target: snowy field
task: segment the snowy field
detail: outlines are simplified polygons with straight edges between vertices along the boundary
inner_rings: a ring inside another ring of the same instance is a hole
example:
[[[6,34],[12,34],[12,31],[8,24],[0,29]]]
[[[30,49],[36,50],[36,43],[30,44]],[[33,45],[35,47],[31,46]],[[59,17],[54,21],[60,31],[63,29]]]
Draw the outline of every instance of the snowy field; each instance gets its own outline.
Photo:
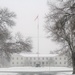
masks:
[[[72,68],[64,67],[12,67],[8,68],[0,68],[0,75],[72,75]]]
[[[43,71],[41,72],[45,71],[47,72],[48,71],[58,71],[62,72],[63,71],[67,71],[71,72],[72,70],[72,68],[64,67],[12,67],[8,68],[0,68],[0,73],[2,71],[6,71],[17,72],[15,71],[24,72],[40,72]]]

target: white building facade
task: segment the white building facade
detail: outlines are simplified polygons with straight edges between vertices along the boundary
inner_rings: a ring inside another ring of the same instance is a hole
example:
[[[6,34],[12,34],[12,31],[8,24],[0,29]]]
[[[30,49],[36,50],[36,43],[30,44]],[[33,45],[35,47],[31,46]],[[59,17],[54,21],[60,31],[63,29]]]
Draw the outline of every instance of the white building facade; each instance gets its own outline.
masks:
[[[10,66],[15,67],[19,67],[23,66],[21,67],[26,66],[39,67],[37,66],[42,67],[47,67],[51,66],[55,67],[53,66],[63,67],[67,67],[68,65],[67,61],[68,63],[68,61],[67,57],[64,55],[61,56],[56,54],[46,54],[48,55],[44,54],[39,54],[39,57],[38,54],[22,54],[24,55],[20,54],[13,54],[11,57]]]

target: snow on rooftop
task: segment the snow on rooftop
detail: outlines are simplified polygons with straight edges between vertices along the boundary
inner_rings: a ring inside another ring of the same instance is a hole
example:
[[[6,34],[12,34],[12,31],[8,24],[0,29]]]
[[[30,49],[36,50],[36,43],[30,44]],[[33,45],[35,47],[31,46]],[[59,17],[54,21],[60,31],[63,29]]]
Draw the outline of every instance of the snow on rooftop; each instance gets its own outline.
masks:
[[[43,57],[54,57],[58,55],[59,54],[29,54],[21,53],[20,55],[27,57],[38,57],[36,56]]]

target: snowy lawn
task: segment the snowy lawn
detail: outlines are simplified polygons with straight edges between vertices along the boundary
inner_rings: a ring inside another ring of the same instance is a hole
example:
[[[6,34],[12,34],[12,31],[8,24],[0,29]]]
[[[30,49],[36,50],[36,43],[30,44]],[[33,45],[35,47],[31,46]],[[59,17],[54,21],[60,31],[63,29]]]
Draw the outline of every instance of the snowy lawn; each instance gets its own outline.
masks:
[[[64,67],[11,67],[9,68],[0,68],[0,72],[3,71],[16,71],[14,72],[18,71],[29,72],[38,72],[45,71],[45,72],[49,71],[53,71],[64,72],[69,71],[67,72],[72,72],[72,68]]]
[[[0,68],[0,75],[68,75],[72,75],[72,68],[64,67],[11,67],[9,68]],[[9,72],[9,73],[8,74],[8,72]],[[18,74],[16,74],[16,73],[17,73]]]
[[[70,72],[59,72],[53,73],[55,72],[51,73],[47,73],[43,72],[41,73],[37,72],[39,73],[34,72],[36,73],[33,72],[31,73],[0,73],[0,75],[72,75],[72,73]]]

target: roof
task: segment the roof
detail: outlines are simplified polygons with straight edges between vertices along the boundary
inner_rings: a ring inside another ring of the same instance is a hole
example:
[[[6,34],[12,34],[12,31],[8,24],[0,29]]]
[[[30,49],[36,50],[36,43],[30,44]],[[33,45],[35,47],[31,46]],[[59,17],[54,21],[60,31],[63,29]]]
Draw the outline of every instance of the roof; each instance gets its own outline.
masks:
[[[25,57],[39,57],[37,56],[42,57],[54,57],[58,55],[59,54],[27,54],[21,53],[20,55],[24,56]]]

